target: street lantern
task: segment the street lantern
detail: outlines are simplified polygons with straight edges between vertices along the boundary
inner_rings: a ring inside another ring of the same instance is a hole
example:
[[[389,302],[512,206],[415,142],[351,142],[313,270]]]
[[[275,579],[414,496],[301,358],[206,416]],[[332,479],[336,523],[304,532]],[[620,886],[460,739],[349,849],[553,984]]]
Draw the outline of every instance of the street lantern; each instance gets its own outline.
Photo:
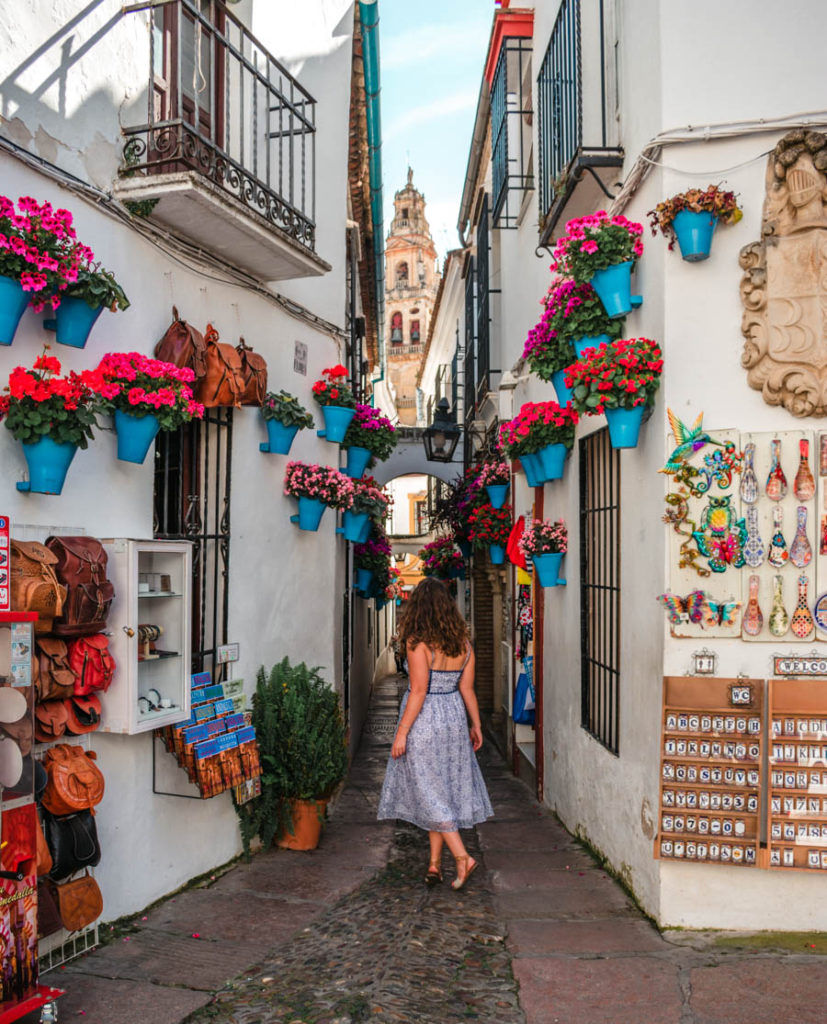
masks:
[[[454,421],[449,410],[449,404],[446,398],[442,398],[438,403],[433,422],[430,426],[423,431],[423,440],[427,460],[447,463],[451,462],[460,437],[461,431]]]

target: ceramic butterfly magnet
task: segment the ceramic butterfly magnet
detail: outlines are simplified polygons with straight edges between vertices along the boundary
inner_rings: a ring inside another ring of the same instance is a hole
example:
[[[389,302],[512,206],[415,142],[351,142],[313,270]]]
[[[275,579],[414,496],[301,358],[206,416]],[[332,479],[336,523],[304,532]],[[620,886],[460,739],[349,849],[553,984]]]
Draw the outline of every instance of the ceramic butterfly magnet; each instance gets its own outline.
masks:
[[[665,609],[669,618],[670,626],[675,626],[684,622],[700,623],[702,620],[705,595],[703,591],[695,590],[684,598],[669,592],[657,596],[657,600]]]
[[[708,595],[704,594],[704,603],[702,609],[702,623],[705,628],[730,628],[736,624],[738,613],[742,606],[742,602],[733,600],[725,602],[716,600]]]

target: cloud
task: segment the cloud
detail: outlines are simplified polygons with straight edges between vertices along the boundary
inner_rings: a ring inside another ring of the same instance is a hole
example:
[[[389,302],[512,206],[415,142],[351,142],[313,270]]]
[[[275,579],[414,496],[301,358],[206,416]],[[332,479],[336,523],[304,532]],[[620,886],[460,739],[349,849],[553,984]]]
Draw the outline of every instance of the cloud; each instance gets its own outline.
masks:
[[[414,126],[426,122],[431,123],[436,120],[450,115],[475,109],[479,93],[477,89],[467,90],[414,107],[395,118],[383,132],[383,143],[408,131]]]
[[[382,55],[381,62],[383,72],[411,65],[424,65],[430,58],[448,56],[454,61],[460,53],[471,53],[483,56],[489,30],[487,23],[470,21],[436,26],[431,24],[382,40]]]

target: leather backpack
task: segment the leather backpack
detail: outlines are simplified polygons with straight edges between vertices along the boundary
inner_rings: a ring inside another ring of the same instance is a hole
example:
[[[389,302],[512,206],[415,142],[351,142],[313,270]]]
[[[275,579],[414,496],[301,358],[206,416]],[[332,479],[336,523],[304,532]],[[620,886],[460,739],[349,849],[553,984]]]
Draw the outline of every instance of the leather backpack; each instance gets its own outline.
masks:
[[[90,636],[80,637],[70,642],[68,649],[69,664],[75,675],[74,692],[75,696],[85,696],[97,690],[107,690],[112,681],[115,667],[115,663],[109,651],[107,636],[100,634]]]
[[[195,389],[195,398],[207,408],[216,407],[240,406],[245,389],[245,380],[241,355],[233,346],[220,342],[218,331],[209,323],[205,332],[206,354],[206,371],[203,377],[196,381]]]
[[[35,625],[35,632],[48,632],[51,628],[53,618],[62,613],[67,589],[59,584],[55,569],[58,559],[46,546],[37,542],[16,540],[12,538],[10,542],[11,551],[10,596],[12,609],[16,611],[32,611],[38,613],[39,618]]]
[[[44,763],[49,779],[41,800],[43,807],[54,815],[73,814],[77,811],[91,809],[104,797],[104,777],[95,763],[96,755],[94,751],[85,751],[82,747],[58,744],[45,752]]]
[[[254,352],[252,348],[246,345],[243,338],[240,338],[240,344],[235,348],[241,359],[244,385],[240,401],[242,405],[252,405],[261,406],[267,393],[267,363],[262,356]]]
[[[46,546],[57,558],[55,570],[58,578],[68,589],[62,615],[54,620],[52,632],[61,636],[77,637],[101,632],[105,626],[110,605],[114,595],[114,589],[106,574],[107,564],[107,555],[101,543],[95,538],[84,536],[52,536],[47,539]]]
[[[193,370],[198,381],[206,374],[206,345],[203,334],[179,317],[177,308],[173,306],[173,322],[155,348],[155,356],[160,360],[173,364],[179,368],[189,368]]]
[[[33,681],[39,702],[55,699],[64,699],[73,695],[75,683],[75,674],[69,666],[67,644],[57,637],[41,637],[35,643],[35,655],[32,661]]]

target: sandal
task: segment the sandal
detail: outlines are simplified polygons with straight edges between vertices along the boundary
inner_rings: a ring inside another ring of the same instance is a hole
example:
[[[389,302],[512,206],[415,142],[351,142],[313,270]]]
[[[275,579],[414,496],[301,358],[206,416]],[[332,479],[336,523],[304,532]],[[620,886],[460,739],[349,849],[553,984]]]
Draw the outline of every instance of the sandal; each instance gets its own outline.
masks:
[[[459,873],[451,884],[451,888],[456,891],[461,890],[466,884],[471,875],[478,866],[478,862],[468,855],[455,858],[458,871],[460,862],[464,862],[466,866],[465,874],[460,880]],[[468,861],[471,862],[469,867]]]
[[[440,865],[432,862],[429,865],[425,878],[426,885],[431,887],[441,882],[443,877]]]

